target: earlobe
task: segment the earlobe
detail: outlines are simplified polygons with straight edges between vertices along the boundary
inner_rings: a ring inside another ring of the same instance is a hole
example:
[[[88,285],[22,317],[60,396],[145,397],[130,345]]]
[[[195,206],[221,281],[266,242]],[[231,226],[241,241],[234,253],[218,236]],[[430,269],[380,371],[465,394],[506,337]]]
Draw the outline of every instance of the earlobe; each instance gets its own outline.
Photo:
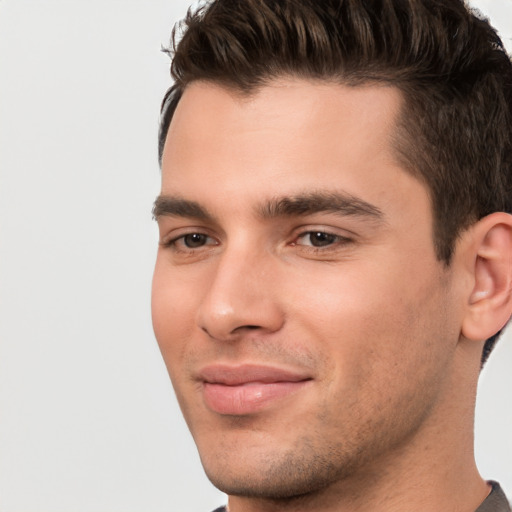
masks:
[[[512,215],[500,212],[490,215],[480,220],[471,230],[473,258],[473,273],[474,285],[469,297],[467,308],[462,327],[462,333],[467,339],[480,341],[485,340],[497,333],[508,321],[512,313]]]

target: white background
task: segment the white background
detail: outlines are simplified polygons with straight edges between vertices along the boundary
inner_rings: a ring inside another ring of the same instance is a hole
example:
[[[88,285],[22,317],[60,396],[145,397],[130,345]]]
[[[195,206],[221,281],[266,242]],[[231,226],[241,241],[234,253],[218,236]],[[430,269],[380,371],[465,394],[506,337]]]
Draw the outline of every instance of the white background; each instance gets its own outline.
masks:
[[[0,512],[147,512],[168,511],[207,512],[225,501],[204,477],[194,447],[178,409],[151,330],[150,311],[150,283],[157,238],[150,211],[159,187],[156,144],[160,100],[169,84],[167,57],[160,52],[160,46],[167,44],[173,23],[184,15],[189,0],[0,0]],[[510,334],[504,337],[483,374],[477,408],[477,455],[483,476],[500,480],[512,497],[512,340]],[[482,0],[479,5],[493,16],[510,48],[512,33],[512,0]]]

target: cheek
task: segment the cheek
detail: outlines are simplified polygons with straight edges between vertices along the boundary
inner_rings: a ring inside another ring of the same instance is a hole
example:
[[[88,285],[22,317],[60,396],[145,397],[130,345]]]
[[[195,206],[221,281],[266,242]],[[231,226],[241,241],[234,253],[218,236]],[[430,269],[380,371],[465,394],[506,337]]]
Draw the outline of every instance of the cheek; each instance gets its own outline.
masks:
[[[165,263],[158,259],[155,268],[153,279],[151,304],[153,327],[158,344],[171,376],[175,367],[179,369],[187,341],[191,339],[194,323],[194,319],[196,308],[196,301],[192,292],[193,288],[178,272],[168,272]]]
[[[362,282],[346,274],[334,281],[319,294],[314,287],[303,291],[303,301],[298,309],[301,323],[326,361],[323,390],[317,405],[318,417],[326,428],[330,428],[333,434],[349,440],[358,437],[375,437],[377,431],[390,436],[397,436],[420,423],[442,392],[446,384],[447,367],[450,357],[445,345],[446,338],[449,334],[449,304],[440,282],[432,277],[415,283],[414,290],[407,280],[394,283],[391,272],[387,272],[387,278],[375,277]]]
[[[389,381],[391,386],[400,375],[414,375],[418,372],[428,372],[427,367],[436,365],[436,358],[441,357],[445,350],[443,340],[447,337],[457,338],[456,329],[450,329],[447,318],[450,307],[447,292],[437,269],[427,267],[420,269],[405,261],[386,266],[385,258],[381,258],[379,266],[365,265],[348,265],[343,269],[330,269],[329,275],[319,276],[304,282],[294,297],[298,320],[312,338],[318,340],[318,347],[328,359],[336,375],[333,379],[342,378],[351,386],[381,378],[383,383]]]
[[[187,403],[185,399],[187,388],[184,384],[189,382],[184,362],[193,335],[195,305],[190,287],[179,274],[169,271],[164,263],[157,261],[153,278],[151,303],[153,327],[156,339],[173,386],[179,404],[185,419],[188,424],[189,413]]]

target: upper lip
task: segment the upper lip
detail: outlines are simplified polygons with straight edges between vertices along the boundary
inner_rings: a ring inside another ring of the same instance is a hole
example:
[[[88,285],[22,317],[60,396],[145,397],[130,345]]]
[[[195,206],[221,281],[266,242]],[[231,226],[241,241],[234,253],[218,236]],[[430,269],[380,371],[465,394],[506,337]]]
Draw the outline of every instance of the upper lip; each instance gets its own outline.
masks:
[[[311,376],[300,370],[291,370],[272,366],[252,364],[235,365],[215,364],[206,366],[199,371],[199,380],[209,383],[213,383],[233,386],[245,384],[252,382],[268,383],[285,382],[298,382],[311,379]]]

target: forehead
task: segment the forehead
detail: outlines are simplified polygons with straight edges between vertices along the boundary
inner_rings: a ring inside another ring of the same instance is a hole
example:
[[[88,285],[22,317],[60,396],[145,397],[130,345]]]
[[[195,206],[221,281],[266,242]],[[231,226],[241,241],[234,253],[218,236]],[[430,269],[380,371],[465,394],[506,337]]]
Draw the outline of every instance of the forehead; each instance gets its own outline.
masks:
[[[397,117],[402,104],[401,93],[395,87],[374,85],[354,87],[326,82],[284,79],[268,84],[247,96],[213,83],[195,82],[186,89],[169,128],[162,161],[162,193],[183,196],[203,203],[221,197],[232,202],[243,196],[246,201],[278,196],[300,194],[307,190],[340,190],[375,204],[395,202],[397,194],[407,194],[415,187],[426,196],[424,186],[403,170],[395,157],[392,142]]]
[[[263,140],[266,135],[271,135],[276,147],[281,147],[284,139],[288,142],[293,137],[303,150],[302,158],[309,149],[317,157],[321,142],[330,143],[337,134],[345,136],[336,141],[341,150],[346,145],[350,146],[351,154],[372,144],[378,150],[385,144],[389,149],[389,138],[393,131],[396,117],[402,102],[401,92],[394,87],[382,85],[350,86],[323,81],[311,81],[282,78],[247,94],[209,82],[194,82],[187,87],[178,105],[169,129],[164,155],[169,152],[169,142],[176,138],[189,142],[200,141],[217,145],[219,150],[226,146],[225,138],[228,134],[233,147],[237,146],[245,148],[244,142],[253,147]],[[272,147],[268,147],[269,140],[264,140],[268,152]]]

